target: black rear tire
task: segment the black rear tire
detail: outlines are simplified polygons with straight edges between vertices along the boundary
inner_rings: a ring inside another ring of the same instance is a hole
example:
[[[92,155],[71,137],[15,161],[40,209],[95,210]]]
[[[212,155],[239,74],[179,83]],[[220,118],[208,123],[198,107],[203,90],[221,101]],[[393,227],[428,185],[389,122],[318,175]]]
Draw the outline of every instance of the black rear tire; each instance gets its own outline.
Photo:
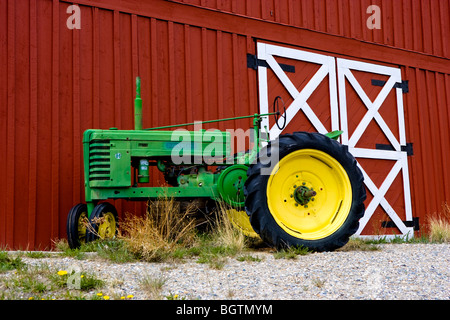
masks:
[[[281,249],[292,246],[302,246],[314,251],[331,251],[341,247],[347,243],[350,237],[358,230],[359,220],[364,214],[365,209],[364,204],[366,193],[363,181],[364,179],[355,159],[348,151],[347,147],[319,133],[296,132],[292,134],[281,135],[278,139],[270,142],[260,153],[257,163],[250,166],[247,173],[248,177],[244,187],[245,197],[245,207],[253,228],[268,245]],[[323,238],[315,239],[303,239],[301,233],[287,233],[276,221],[268,206],[267,187],[270,175],[261,174],[263,169],[269,168],[275,164],[269,162],[269,157],[276,151],[278,147],[279,154],[278,161],[295,151],[303,149],[313,149],[323,152],[335,159],[344,169],[350,181],[352,193],[351,205],[346,218],[342,225],[333,233]]]

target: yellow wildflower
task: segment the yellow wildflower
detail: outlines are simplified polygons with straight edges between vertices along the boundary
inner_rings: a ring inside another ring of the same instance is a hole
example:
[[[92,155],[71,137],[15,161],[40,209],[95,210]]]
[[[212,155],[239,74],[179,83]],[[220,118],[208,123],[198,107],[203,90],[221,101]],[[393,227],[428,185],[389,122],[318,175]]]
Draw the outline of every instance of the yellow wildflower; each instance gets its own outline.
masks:
[[[97,296],[101,297],[102,296],[104,295],[100,292],[96,294],[98,295]]]
[[[127,295],[128,300],[129,299],[132,299],[134,296],[130,294],[131,295]]]
[[[28,300],[34,300],[34,297],[29,297]]]
[[[110,298],[110,297],[106,295],[102,298],[105,300],[109,300]]]
[[[69,273],[65,270],[60,270],[60,272],[59,270],[57,274],[60,276],[66,275]]]
[[[123,296],[121,296],[120,299],[122,300],[127,299]]]

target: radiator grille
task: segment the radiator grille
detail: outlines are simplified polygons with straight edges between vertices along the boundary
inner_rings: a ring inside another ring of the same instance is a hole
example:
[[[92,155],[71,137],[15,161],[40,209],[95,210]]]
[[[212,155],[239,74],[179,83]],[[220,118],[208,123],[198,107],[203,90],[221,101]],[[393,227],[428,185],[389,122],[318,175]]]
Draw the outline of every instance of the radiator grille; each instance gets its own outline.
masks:
[[[95,140],[91,142],[89,148],[89,181],[95,181],[110,180],[110,140]]]

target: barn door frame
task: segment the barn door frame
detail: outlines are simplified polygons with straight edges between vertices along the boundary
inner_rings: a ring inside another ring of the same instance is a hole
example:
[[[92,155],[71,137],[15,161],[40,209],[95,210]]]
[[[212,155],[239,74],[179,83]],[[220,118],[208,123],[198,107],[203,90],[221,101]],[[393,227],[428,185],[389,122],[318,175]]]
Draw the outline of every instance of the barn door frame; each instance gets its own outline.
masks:
[[[342,130],[341,143],[349,147],[349,151],[356,158],[363,158],[391,160],[396,162],[379,188],[373,182],[371,178],[360,164],[357,163],[365,178],[364,183],[373,196],[366,209],[365,215],[360,221],[360,226],[355,235],[361,237],[375,237],[361,235],[361,233],[378,207],[381,206],[401,233],[401,235],[381,235],[386,238],[402,236],[414,237],[414,233],[411,200],[407,155],[405,127],[402,95],[404,90],[401,85],[401,72],[399,68],[388,67],[375,64],[340,58],[266,43],[257,41],[257,59],[266,63],[258,63],[259,108],[261,113],[269,113],[267,67],[271,69],[293,99],[292,103],[286,108],[286,126],[294,117],[301,110],[319,133],[327,133],[328,131],[316,115],[312,107],[308,105],[307,100],[324,79],[329,75],[329,87],[331,130]],[[279,57],[319,64],[320,68],[303,88],[300,92],[283,71],[282,67],[274,58]],[[348,132],[346,90],[346,80],[354,88],[367,110],[365,115],[351,136]],[[357,148],[356,144],[364,133],[368,125],[374,118],[392,146],[386,150]],[[372,102],[350,70],[388,75],[389,79],[384,84],[376,99]],[[396,89],[396,97],[399,131],[399,139],[396,138],[378,111],[392,89]],[[400,172],[402,173],[406,222],[402,220],[386,199],[385,195]],[[283,131],[275,125],[270,127],[268,118],[263,118],[262,127],[267,128],[271,139],[277,138]]]

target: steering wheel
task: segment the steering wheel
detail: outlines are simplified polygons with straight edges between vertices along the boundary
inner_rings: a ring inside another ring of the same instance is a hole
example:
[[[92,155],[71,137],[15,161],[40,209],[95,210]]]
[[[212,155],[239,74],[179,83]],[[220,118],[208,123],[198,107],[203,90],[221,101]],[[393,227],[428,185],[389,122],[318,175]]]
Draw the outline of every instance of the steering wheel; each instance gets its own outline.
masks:
[[[281,96],[277,96],[274,100],[273,105],[273,110],[276,124],[279,129],[279,130],[283,130],[285,128],[286,122],[286,109],[285,104]],[[279,101],[281,101],[283,110],[284,111],[280,112],[279,105]],[[280,126],[279,122],[280,118],[284,118],[282,126]]]

